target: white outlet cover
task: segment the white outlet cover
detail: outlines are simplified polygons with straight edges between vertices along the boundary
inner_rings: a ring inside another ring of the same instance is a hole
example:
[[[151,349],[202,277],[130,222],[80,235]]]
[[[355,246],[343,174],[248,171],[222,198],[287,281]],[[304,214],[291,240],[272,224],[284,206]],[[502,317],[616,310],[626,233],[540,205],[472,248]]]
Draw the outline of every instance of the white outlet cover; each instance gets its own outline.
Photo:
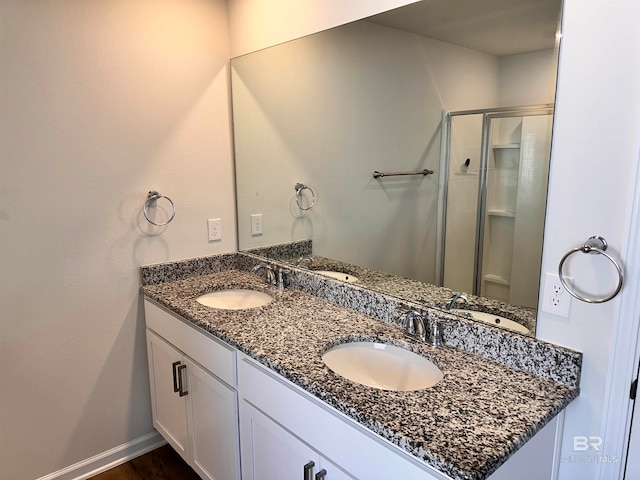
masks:
[[[546,272],[543,289],[542,303],[541,307],[542,311],[565,318],[569,317],[571,305],[573,297],[568,293],[562,284],[557,273]],[[573,277],[564,277],[566,283],[570,286],[572,286]]]
[[[253,236],[262,235],[263,231],[262,214],[253,214],[249,217],[251,217],[251,235]]]
[[[208,219],[207,223],[208,229],[208,241],[217,241],[222,240],[222,224],[220,218],[213,219]]]

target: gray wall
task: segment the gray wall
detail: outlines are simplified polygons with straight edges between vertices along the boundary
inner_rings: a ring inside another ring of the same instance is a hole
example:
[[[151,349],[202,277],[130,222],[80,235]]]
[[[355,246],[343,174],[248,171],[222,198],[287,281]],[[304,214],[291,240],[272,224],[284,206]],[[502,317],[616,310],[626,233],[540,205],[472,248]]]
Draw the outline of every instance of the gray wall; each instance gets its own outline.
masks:
[[[152,432],[143,318],[139,296],[139,265],[236,249],[236,239],[228,108],[226,2],[215,0],[154,1],[150,0],[70,1],[3,0],[0,4],[1,27],[0,108],[0,316],[0,437],[0,479],[35,479]],[[178,211],[174,221],[165,228],[151,227],[142,216],[142,205],[150,188],[172,197]],[[208,244],[206,218],[222,217],[224,240]]]

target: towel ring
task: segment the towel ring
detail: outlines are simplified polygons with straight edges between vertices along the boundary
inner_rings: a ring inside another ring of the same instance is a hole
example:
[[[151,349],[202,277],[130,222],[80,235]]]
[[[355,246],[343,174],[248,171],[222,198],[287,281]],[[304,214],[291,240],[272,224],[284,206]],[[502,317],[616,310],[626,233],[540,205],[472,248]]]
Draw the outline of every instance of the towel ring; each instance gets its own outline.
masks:
[[[300,183],[296,183],[295,187],[296,195],[296,203],[298,207],[302,210],[306,211],[311,209],[314,205],[316,199],[314,191],[306,185]],[[306,189],[310,191],[312,196],[311,200],[311,204],[306,208],[301,205],[302,191]]]
[[[588,303],[604,303],[614,298],[621,290],[623,283],[624,277],[622,268],[618,261],[606,252],[607,246],[607,242],[603,237],[597,236],[591,236],[584,244],[569,251],[563,256],[559,264],[558,272],[560,281],[569,294],[581,301]],[[618,273],[618,284],[614,292],[607,296],[599,298],[592,298],[581,296],[571,289],[564,278],[563,271],[564,263],[569,256],[577,252],[588,253],[594,253],[602,255],[608,259],[615,267]]]
[[[147,221],[152,224],[156,226],[164,226],[168,224],[172,221],[175,216],[176,212],[176,208],[174,202],[168,197],[160,194],[156,191],[149,191],[145,202],[143,208],[143,213]],[[148,208],[151,203],[160,199],[165,198],[170,204],[172,208],[172,214],[166,222],[162,223],[157,223],[150,219],[148,215]]]

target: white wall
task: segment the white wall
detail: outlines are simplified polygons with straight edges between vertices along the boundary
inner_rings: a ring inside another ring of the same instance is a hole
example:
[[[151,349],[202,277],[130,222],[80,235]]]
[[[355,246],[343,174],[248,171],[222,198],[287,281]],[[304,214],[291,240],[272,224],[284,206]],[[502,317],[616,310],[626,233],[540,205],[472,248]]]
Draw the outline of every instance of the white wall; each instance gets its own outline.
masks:
[[[553,49],[524,54],[505,56],[499,58],[499,102],[497,106],[517,106],[553,103],[556,89],[556,81],[558,62],[558,51]]]
[[[497,103],[498,65],[497,57],[367,22],[357,22],[235,59],[233,67],[234,126],[238,188],[240,249],[312,238],[316,254],[433,283],[437,237],[438,175],[373,179],[373,171],[416,171],[426,168],[439,172],[441,118],[443,109],[476,108]],[[303,217],[293,202],[296,182],[306,183],[316,192],[317,204]],[[264,235],[251,237],[250,214],[264,215]]]
[[[637,246],[628,242],[631,209],[640,143],[640,36],[636,22],[640,15],[640,3],[633,1],[566,0],[560,62],[543,261],[543,271],[556,272],[561,255],[594,234],[603,235],[609,243],[611,253],[625,261]],[[635,290],[624,289],[617,298],[607,303],[596,305],[573,301],[569,319],[539,312],[537,337],[582,351],[584,358],[580,397],[566,409],[560,480],[599,478],[597,459],[600,455],[617,455],[621,452],[607,449],[616,439],[604,437],[605,447],[602,451],[573,452],[573,435],[602,436],[603,419],[607,406],[607,390],[616,373],[608,370],[614,351],[611,343],[614,331],[622,324],[636,323],[639,319],[619,315],[621,305],[635,301]],[[615,285],[611,266],[602,257],[578,257],[569,267],[579,286],[587,292],[603,295],[611,291]],[[627,283],[636,283],[638,265],[628,265]],[[626,380],[623,394],[628,395],[630,378]],[[571,463],[566,458],[572,455],[581,459]],[[602,479],[615,478],[603,474]]]
[[[2,307],[0,330],[0,444],[0,479],[34,479],[152,432],[143,323],[139,298],[139,268],[142,264],[236,250],[233,180],[229,128],[226,4],[221,0],[142,0],[76,1],[3,0],[0,4],[0,85],[0,246],[0,303]],[[178,210],[174,221],[165,228],[151,227],[142,216],[142,205],[150,188],[172,197]],[[207,243],[206,218],[222,217],[224,239],[218,243]]]

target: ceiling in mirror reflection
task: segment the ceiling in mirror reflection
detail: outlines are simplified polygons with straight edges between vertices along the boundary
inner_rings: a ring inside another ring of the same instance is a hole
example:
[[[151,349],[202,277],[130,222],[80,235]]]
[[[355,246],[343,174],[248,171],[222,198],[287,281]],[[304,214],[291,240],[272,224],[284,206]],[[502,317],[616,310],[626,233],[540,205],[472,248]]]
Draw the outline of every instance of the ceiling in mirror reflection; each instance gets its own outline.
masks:
[[[459,10],[451,17],[449,32],[466,25],[466,40],[452,41],[436,40],[379,24],[397,19],[396,11],[319,33],[232,60],[232,74],[239,241],[240,250],[304,240],[313,240],[313,255],[430,284],[441,284],[438,275],[442,254],[439,238],[443,227],[443,161],[442,115],[444,111],[553,103],[558,52],[553,48],[559,8],[559,2],[513,1],[454,2],[474,5],[511,5],[508,13],[483,10],[480,20]],[[495,23],[500,19],[514,25],[514,13],[522,16],[526,5],[536,5],[541,10],[552,2],[555,7],[555,15],[528,13],[533,20],[531,31],[544,26],[547,45],[540,51],[538,46],[525,47],[508,33],[503,42],[534,53],[498,56],[460,45],[465,42],[480,42],[471,25],[490,25],[503,36],[510,30]],[[313,209],[304,212],[295,205],[297,183],[308,185],[317,195]],[[435,170],[435,175],[373,179],[373,171],[419,171],[424,169]],[[252,235],[250,217],[262,213],[265,224],[261,235]],[[441,7],[441,1],[423,1],[410,8]],[[401,16],[415,18],[425,15],[404,6]],[[433,306],[441,307],[446,289]],[[445,15],[439,10],[428,18]]]
[[[374,23],[499,56],[519,54],[551,49],[555,47],[555,41],[558,24],[560,5],[557,0],[455,0],[455,8],[450,0],[425,0],[368,18],[368,20]]]

